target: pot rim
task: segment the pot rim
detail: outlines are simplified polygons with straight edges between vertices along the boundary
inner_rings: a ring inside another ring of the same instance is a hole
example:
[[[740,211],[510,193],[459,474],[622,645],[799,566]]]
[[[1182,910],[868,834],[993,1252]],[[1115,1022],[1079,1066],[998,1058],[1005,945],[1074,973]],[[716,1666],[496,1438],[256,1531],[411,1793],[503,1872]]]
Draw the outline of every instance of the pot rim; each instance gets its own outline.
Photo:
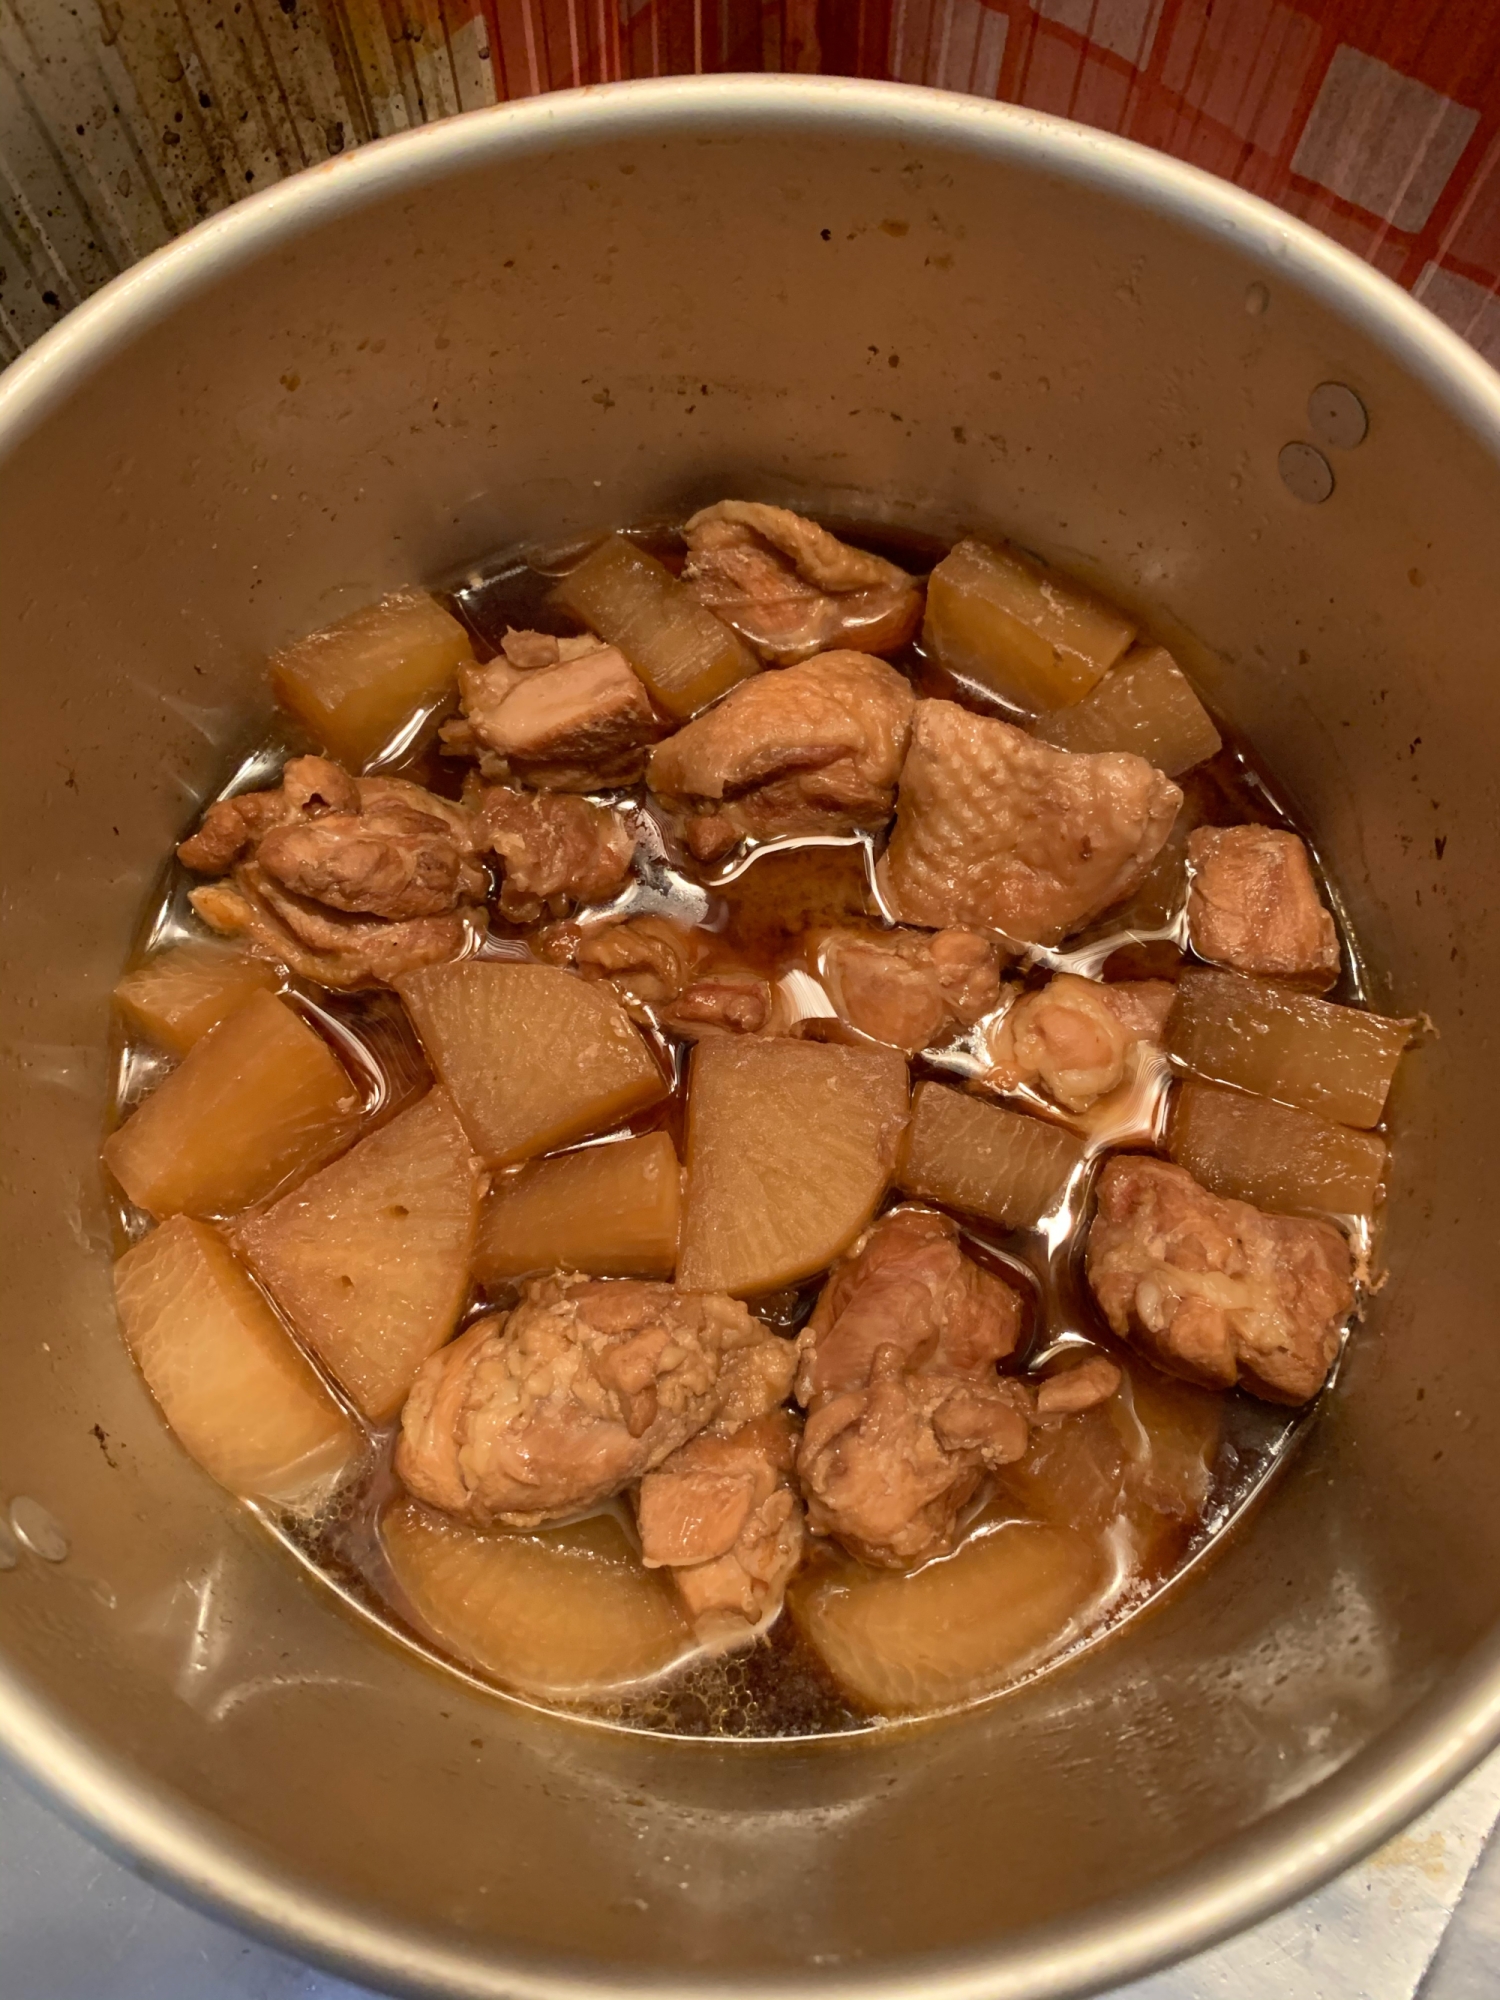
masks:
[[[1500,1741],[1500,1632],[1377,1743],[1208,1857],[1148,1890],[986,1947],[890,1962],[879,1970],[718,1981],[674,1974],[590,1971],[578,1962],[462,1949],[372,1909],[320,1899],[211,1817],[118,1766],[103,1747],[82,1736],[17,1672],[0,1661],[0,1748],[40,1794],[130,1865],[190,1901],[308,1959],[393,1992],[500,2000],[604,2000],[625,1993],[844,2000],[922,1993],[923,2000],[1058,2000],[1103,1990],[1212,1945],[1303,1896],[1369,1852],[1444,1793]],[[1130,141],[1024,108],[914,86],[843,78],[744,75],[673,78],[593,86],[496,105],[375,142],[254,194],[143,259],[70,314],[0,376],[0,465],[96,368],[233,271],[395,189],[411,191],[475,165],[693,127],[851,127],[1009,161],[1124,199],[1237,249],[1271,282],[1289,282],[1357,325],[1500,458],[1500,377],[1460,338],[1390,280],[1308,226],[1222,180]]]

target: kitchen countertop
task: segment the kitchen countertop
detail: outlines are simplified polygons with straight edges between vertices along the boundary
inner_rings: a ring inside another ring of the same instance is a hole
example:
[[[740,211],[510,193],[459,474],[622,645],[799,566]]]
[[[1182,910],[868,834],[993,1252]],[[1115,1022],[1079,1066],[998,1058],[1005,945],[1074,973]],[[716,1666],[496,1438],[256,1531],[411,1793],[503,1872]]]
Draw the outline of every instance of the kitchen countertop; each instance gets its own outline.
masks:
[[[1500,1979],[1500,1752],[1446,1798],[1373,1856],[1315,1895],[1226,1945],[1117,1991],[1112,2000],[1433,2000],[1491,2000]],[[7,1773],[0,1772],[0,1954],[3,2000],[369,2000],[366,1989],[299,1964],[152,1888],[89,1842]]]

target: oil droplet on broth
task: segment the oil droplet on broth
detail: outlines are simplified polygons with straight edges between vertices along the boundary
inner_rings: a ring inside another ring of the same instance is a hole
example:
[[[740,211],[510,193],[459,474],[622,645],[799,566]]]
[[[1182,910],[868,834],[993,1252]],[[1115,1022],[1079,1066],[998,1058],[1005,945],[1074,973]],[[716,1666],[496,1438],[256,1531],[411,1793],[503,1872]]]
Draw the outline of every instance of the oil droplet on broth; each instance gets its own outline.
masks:
[[[672,864],[661,827],[641,793],[599,795],[632,811],[641,857],[634,881],[611,904],[578,913],[584,929],[626,915],[659,914],[712,936],[775,981],[787,1020],[835,1013],[803,934],[843,924],[884,922],[874,871],[877,844],[868,836],[767,843],[697,882]],[[1006,1232],[969,1220],[962,1224],[965,1250],[1020,1290],[1028,1303],[1024,1365],[1035,1369],[1070,1350],[1103,1345],[1135,1375],[1155,1373],[1110,1342],[1083,1281],[1081,1228],[1099,1155],[1114,1148],[1159,1146],[1169,1077],[1160,1051],[1136,1046],[1125,1081],[1086,1113],[1072,1118],[1031,1087],[997,1088],[988,1043],[1010,999],[971,1031],[913,1059],[912,1075],[958,1083],[1069,1127],[1084,1140],[1085,1162],[1036,1231]],[[583,1701],[542,1704],[616,1727],[674,1735],[744,1738],[802,1737],[867,1729],[882,1721],[846,1693],[792,1616],[784,1614],[748,1649],[707,1657],[684,1641],[678,1664],[639,1684]],[[1123,1622],[1224,1534],[1286,1457],[1306,1417],[1235,1394],[1219,1399],[1224,1423],[1201,1514],[1144,1561],[1123,1513],[1098,1531],[1104,1578],[1082,1627],[1073,1622],[1002,1686],[1032,1677]],[[380,1518],[401,1496],[392,1465],[396,1426],[370,1431],[363,1470],[313,1515],[292,1518],[246,1503],[287,1549],[361,1615],[471,1678],[474,1670],[447,1650],[397,1581],[380,1539]],[[413,1100],[431,1081],[420,1047],[390,993],[332,994],[290,978],[283,990],[347,1061],[377,1122]],[[1059,950],[1016,946],[1011,979],[1059,971],[1143,978],[1185,954],[1185,878],[1175,897],[1113,914]],[[513,552],[472,568],[450,597],[483,646],[495,650],[507,626],[564,630],[547,603],[552,580]],[[1251,754],[1226,731],[1226,749],[1183,779],[1186,825],[1247,821],[1296,826]],[[175,865],[167,870],[141,928],[139,956],[200,932],[187,902],[189,881]],[[113,1115],[120,1118],[161,1075],[166,1058],[116,1030]],[[956,684],[913,647],[895,658],[922,694],[958,698],[982,712],[1008,713],[981,689]],[[945,551],[937,542],[829,523],[852,539],[914,569],[925,569]],[[285,758],[303,746],[274,740],[256,746],[221,789],[220,797],[274,783]],[[770,1323],[790,1333],[805,1319],[819,1289],[816,1281],[756,1305]],[[453,795],[458,771],[426,751],[381,760]],[[1340,921],[1346,973],[1333,998],[1364,1001],[1361,960],[1322,870],[1319,883]],[[1014,1501],[992,1491],[976,1502],[965,1530],[972,1539],[1021,1516]],[[662,1124],[680,1135],[685,1064],[676,1059],[674,1096],[631,1128]],[[478,947],[485,956],[529,956],[526,940],[501,926]],[[151,1219],[120,1201],[115,1218],[120,1247],[141,1236]],[[513,1302],[515,1286],[471,1297],[460,1324]],[[808,1578],[848,1560],[816,1543]],[[659,555],[674,555],[669,530],[641,536]],[[624,1535],[634,1535],[628,1507],[609,1508]],[[1355,1232],[1356,1250],[1370,1248],[1365,1228]]]

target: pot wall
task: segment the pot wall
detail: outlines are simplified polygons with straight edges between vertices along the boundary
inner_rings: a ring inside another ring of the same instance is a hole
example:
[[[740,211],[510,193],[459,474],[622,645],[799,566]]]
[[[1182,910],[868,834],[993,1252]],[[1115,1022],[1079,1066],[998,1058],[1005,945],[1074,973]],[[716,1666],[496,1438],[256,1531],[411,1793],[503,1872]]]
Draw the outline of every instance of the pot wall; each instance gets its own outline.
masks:
[[[193,1889],[371,1976],[525,1994],[562,1982],[863,1981],[915,1972],[991,1995],[1070,1991],[1188,1946],[1334,1867],[1482,1748],[1500,1603],[1500,1486],[1487,1418],[1500,1402],[1489,1185],[1500,1096],[1489,1023],[1497,957],[1484,920],[1500,862],[1494,532],[1500,501],[1500,386],[1390,287],[1232,192],[1124,146],[1022,114],[877,86],[740,82],[588,92],[448,124],[290,182],[121,281],[12,375],[0,414],[5,902],[0,1029],[9,1060],[0,1478],[64,1522],[72,1555],[0,1574],[0,1729],[85,1815]],[[401,581],[441,578],[501,545],[683,510],[730,490],[932,530],[1010,532],[1154,614],[1307,815],[1371,956],[1376,1004],[1431,1014],[1439,1032],[1405,1065],[1385,1284],[1309,1440],[1247,1530],[1152,1615],[1042,1682],[945,1726],[780,1751],[634,1740],[537,1716],[435,1671],[360,1625],[186,1461],[162,1429],[115,1333],[95,1150],[106,1095],[106,999],[160,858],[262,714],[266,651]],[[1321,508],[1291,498],[1275,463],[1325,379],[1353,385],[1372,421]]]

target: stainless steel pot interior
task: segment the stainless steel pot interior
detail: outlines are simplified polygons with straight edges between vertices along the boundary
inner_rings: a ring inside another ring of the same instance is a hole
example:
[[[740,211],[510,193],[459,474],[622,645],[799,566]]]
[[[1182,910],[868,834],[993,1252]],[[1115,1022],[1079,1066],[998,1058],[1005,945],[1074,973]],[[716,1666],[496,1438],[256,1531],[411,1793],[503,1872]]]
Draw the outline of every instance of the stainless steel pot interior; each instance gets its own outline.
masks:
[[[71,1555],[0,1573],[0,1732],[12,1754],[77,1815],[171,1883],[367,1979],[427,1992],[545,1996],[643,1989],[1042,1996],[1107,1984],[1251,1919],[1364,1849],[1454,1778],[1500,1731],[1500,1481],[1488,1418],[1500,1403],[1489,1179],[1500,1094],[1491,1030],[1498,947],[1485,915],[1500,863],[1494,521],[1500,514],[1500,382],[1416,306],[1330,245],[1225,186],[1115,140],[1014,110],[873,84],[734,79],[588,91],[457,120],[313,171],[212,223],[115,284],[49,338],[0,389],[5,839],[4,1494],[39,1499],[67,1529]],[[730,490],[948,531],[993,526],[1076,563],[1165,619],[1315,826],[1390,1007],[1429,1010],[1439,1031],[1406,1066],[1385,1284],[1314,1433],[1247,1533],[1129,1634],[967,1719],[857,1741],[769,1750],[624,1738],[534,1715],[434,1672],[360,1626],[189,1465],[162,1430],[115,1337],[95,1151],[104,1090],[105,997],[160,856],[250,728],[267,648],[404,579],[434,577],[498,545],[681,508]],[[1371,414],[1326,506],[1294,500],[1276,473],[1315,384],[1351,384]]]

